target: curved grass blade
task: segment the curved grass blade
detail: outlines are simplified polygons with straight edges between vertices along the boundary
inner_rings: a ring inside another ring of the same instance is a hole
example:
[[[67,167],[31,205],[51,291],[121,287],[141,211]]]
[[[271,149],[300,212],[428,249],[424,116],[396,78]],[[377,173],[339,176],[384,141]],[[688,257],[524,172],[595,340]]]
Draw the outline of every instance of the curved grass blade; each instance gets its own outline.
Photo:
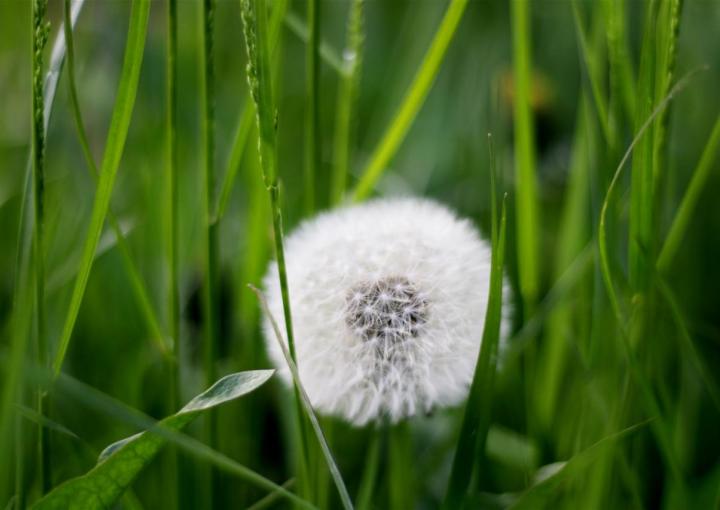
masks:
[[[606,224],[607,212],[611,198],[619,180],[622,170],[636,146],[655,119],[667,106],[674,96],[685,88],[696,74],[707,69],[707,66],[689,72],[680,79],[657,106],[637,132],[619,164],[608,187],[601,209],[598,231],[598,240],[601,263],[601,270],[606,289],[616,318],[621,326],[625,323],[624,315],[614,285],[610,268],[610,258],[608,253]]]
[[[64,483],[35,504],[33,508],[40,509],[67,508],[100,509],[111,508],[133,482],[142,469],[147,465],[168,441],[167,432],[178,431],[199,415],[221,404],[233,400],[253,391],[265,383],[274,374],[274,370],[257,370],[232,374],[222,378],[204,392],[193,399],[177,413],[157,423],[153,428],[112,444],[101,453],[97,465],[86,474]]]
[[[689,359],[705,386],[718,411],[720,411],[720,389],[715,381],[711,371],[700,355],[690,335],[680,306],[671,289],[661,276],[656,273],[657,283],[662,294],[670,308],[673,318],[680,333],[679,338],[681,342],[681,347],[685,349],[689,354]]]
[[[344,482],[320,426],[317,418],[314,413],[310,400],[301,383],[298,370],[296,364],[289,351],[286,343],[283,339],[278,324],[270,311],[265,298],[260,290],[250,285],[250,287],[257,296],[263,310],[267,317],[269,318],[278,343],[281,348],[293,378],[296,387],[300,396],[303,407],[316,435],[327,464],[340,496],[343,507],[347,510],[352,510],[353,506]]]
[[[499,219],[497,210],[493,177],[491,186],[493,208],[492,229],[493,235],[490,289],[480,350],[455,452],[443,508],[448,509],[461,508],[474,468],[478,458],[484,458],[486,440],[490,422],[491,407],[502,316],[503,270],[506,235],[506,207],[504,198]]]
[[[673,259],[679,248],[700,195],[710,174],[714,162],[718,154],[720,146],[720,115],[715,123],[714,127],[696,168],[676,214],[657,261],[657,269],[662,273],[667,272]]]
[[[110,207],[107,215],[129,279],[140,309],[152,334],[152,339],[161,354],[166,356],[170,354],[160,327],[160,322],[150,299],[149,294],[138,269],[134,262],[119,220]],[[98,181],[98,171],[91,152],[79,102],[74,67],[74,44],[70,20],[71,16],[71,0],[64,0],[64,33],[67,51],[67,75],[71,106],[79,141],[89,170],[96,186]]]
[[[150,8],[150,0],[134,0],[131,7],[130,22],[122,71],[118,90],[101,167],[100,176],[80,266],[55,357],[52,365],[55,375],[59,374],[67,351],[92,266],[95,252],[107,213],[113,188],[124,146],[134,105],[142,60]]]
[[[451,0],[445,15],[421,64],[402,102],[389,126],[373,152],[368,163],[365,167],[352,195],[352,201],[360,201],[367,198],[405,137],[416,116],[424,102],[430,89],[438,73],[448,47],[455,33],[467,5],[468,0]]]
[[[636,424],[603,438],[565,462],[560,462],[545,466],[539,470],[539,480],[527,490],[509,507],[514,510],[543,508],[548,504],[547,498],[551,496],[559,484],[587,468],[604,449],[647,425],[652,419]]]

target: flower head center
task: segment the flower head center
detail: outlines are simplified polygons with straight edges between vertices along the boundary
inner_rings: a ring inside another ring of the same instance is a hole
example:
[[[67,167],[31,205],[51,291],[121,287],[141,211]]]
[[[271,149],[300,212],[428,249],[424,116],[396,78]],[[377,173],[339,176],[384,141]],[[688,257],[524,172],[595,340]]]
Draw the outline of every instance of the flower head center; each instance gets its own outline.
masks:
[[[347,297],[346,322],[356,336],[365,341],[379,341],[384,345],[402,342],[418,336],[427,320],[427,301],[412,283],[405,277],[393,276],[370,282],[364,282],[352,288]]]

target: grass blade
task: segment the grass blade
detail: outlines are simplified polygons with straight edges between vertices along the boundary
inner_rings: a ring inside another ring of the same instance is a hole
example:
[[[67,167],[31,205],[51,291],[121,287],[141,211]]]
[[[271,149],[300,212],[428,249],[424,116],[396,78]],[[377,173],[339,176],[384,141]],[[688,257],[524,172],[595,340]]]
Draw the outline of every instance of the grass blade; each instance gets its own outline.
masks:
[[[129,487],[143,468],[152,460],[168,441],[166,434],[159,434],[159,431],[178,431],[200,415],[223,403],[233,400],[253,391],[268,381],[275,370],[258,370],[232,374],[224,377],[218,381],[207,390],[193,399],[177,413],[159,422],[151,429],[114,443],[101,452],[97,465],[86,474],[66,482],[55,489],[32,507],[37,509],[52,508],[70,508],[99,509],[112,507]]]
[[[55,374],[59,374],[67,351],[92,266],[94,255],[108,208],[127,134],[134,104],[145,42],[150,5],[150,0],[134,0],[132,5],[123,67],[102,163],[98,188],[95,198],[87,236],[84,245],[80,268],[73,290],[71,301],[65,320],[58,347],[52,366]]]
[[[606,447],[611,446],[620,440],[646,426],[652,420],[647,420],[621,430],[598,441],[586,449],[577,454],[567,461],[554,464],[541,469],[543,477],[535,484],[521,495],[517,501],[509,507],[514,510],[538,508],[544,507],[549,503],[547,498],[561,482],[577,474],[588,467],[593,461]]]
[[[350,150],[350,142],[354,124],[353,120],[355,103],[358,95],[362,63],[364,35],[363,30],[363,20],[364,0],[352,0],[347,25],[346,46],[342,56],[347,72],[340,75],[340,82],[337,103],[337,109],[335,129],[334,156],[330,203],[334,205],[340,203],[346,191],[349,168]]]
[[[709,139],[704,149],[697,166],[693,172],[691,180],[676,213],[670,229],[660,252],[657,262],[657,268],[662,273],[668,272],[671,263],[680,246],[701,193],[710,174],[720,148],[720,115],[716,121]]]
[[[569,170],[569,181],[561,219],[555,256],[554,276],[557,281],[581,252],[589,237],[587,216],[590,201],[589,190],[590,170],[595,153],[592,149],[593,143],[590,125],[590,113],[589,102],[585,94],[581,94],[577,118],[577,122]],[[566,300],[555,308],[548,318],[546,326],[546,337],[539,366],[536,397],[539,419],[545,430],[549,430],[552,426],[568,353],[569,340],[574,332],[570,300]]]
[[[352,201],[360,201],[367,198],[405,137],[416,116],[424,102],[431,87],[436,77],[449,45],[452,40],[467,5],[468,0],[450,0],[450,4],[425,56],[402,102],[389,126],[370,157],[352,194]]]
[[[572,0],[572,5],[573,17],[579,41],[584,63],[586,68],[598,117],[605,139],[611,146],[611,151],[615,144],[616,140],[610,128],[609,121],[608,106],[604,95],[601,88],[602,75],[601,67],[602,63],[599,58],[598,52],[591,49],[586,31],[583,25],[578,4],[578,0]]]
[[[609,204],[620,177],[622,170],[634,149],[661,111],[665,109],[674,96],[687,86],[694,75],[707,68],[703,67],[689,72],[680,79],[651,113],[637,132],[619,164],[608,187],[601,209],[598,230],[598,241],[601,263],[601,270],[607,293],[617,320],[621,325],[625,323],[624,316],[615,288],[610,267],[610,259],[608,251],[606,221]]]
[[[367,454],[363,471],[362,478],[359,485],[355,508],[358,510],[366,510],[371,508],[372,497],[375,491],[375,487],[377,478],[380,458],[381,442],[382,433],[378,430],[373,430],[370,444],[367,450]]]
[[[137,267],[133,260],[123,232],[120,223],[109,206],[107,217],[113,232],[129,279],[140,309],[152,334],[152,338],[159,352],[168,357],[169,352],[162,333],[159,320],[151,303],[148,292]],[[78,97],[75,75],[74,50],[74,44],[71,26],[71,0],[64,0],[64,33],[67,51],[67,74],[71,108],[79,141],[91,176],[97,187],[98,179],[98,172],[89,145]]]
[[[490,422],[491,407],[502,316],[503,284],[503,274],[506,234],[506,206],[503,198],[502,209],[498,216],[495,194],[494,178],[492,178],[491,188],[493,208],[492,213],[492,234],[493,240],[489,296],[481,345],[456,448],[443,507],[447,509],[460,508],[464,500],[474,467],[478,458],[484,458],[486,440]]]
[[[296,387],[300,395],[302,404],[307,417],[311,424],[317,438],[334,482],[337,488],[343,507],[347,510],[352,510],[353,506],[347,490],[339,470],[334,459],[313,409],[309,398],[302,385],[297,367],[295,361],[292,357],[285,342],[275,319],[269,309],[265,298],[261,291],[254,287],[250,286],[257,296],[263,311],[269,319],[271,323],[278,343],[282,350],[284,356],[292,375]]]

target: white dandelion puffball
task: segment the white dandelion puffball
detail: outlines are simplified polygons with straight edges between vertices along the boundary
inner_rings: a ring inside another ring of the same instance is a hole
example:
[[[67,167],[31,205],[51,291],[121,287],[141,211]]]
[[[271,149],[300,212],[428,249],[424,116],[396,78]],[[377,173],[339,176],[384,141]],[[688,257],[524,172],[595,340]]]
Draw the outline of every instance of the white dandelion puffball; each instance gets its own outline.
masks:
[[[322,413],[339,416],[359,426],[379,418],[398,420],[439,407],[456,405],[466,398],[473,375],[483,331],[490,280],[491,249],[468,220],[460,219],[444,206],[422,199],[382,199],[321,214],[304,223],[285,240],[285,254],[297,363],[301,381],[314,407]],[[285,335],[285,327],[277,264],[272,262],[264,279],[269,309]],[[268,318],[264,319],[264,332],[270,356],[286,383],[291,383],[290,373]]]

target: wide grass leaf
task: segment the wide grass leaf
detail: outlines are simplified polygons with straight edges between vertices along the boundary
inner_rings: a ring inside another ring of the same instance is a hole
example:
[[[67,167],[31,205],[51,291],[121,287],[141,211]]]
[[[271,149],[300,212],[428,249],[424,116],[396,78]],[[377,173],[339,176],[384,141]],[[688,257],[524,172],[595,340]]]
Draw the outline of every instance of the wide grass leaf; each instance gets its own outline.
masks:
[[[273,374],[275,370],[256,370],[231,374],[222,378],[204,392],[193,399],[177,413],[158,422],[155,428],[124,439],[110,445],[100,455],[98,464],[86,474],[68,481],[55,489],[37,503],[33,508],[40,509],[68,508],[97,509],[111,508],[133,482],[142,469],[150,462],[168,441],[167,432],[178,431],[202,413],[222,404],[251,392],[266,382]]]

